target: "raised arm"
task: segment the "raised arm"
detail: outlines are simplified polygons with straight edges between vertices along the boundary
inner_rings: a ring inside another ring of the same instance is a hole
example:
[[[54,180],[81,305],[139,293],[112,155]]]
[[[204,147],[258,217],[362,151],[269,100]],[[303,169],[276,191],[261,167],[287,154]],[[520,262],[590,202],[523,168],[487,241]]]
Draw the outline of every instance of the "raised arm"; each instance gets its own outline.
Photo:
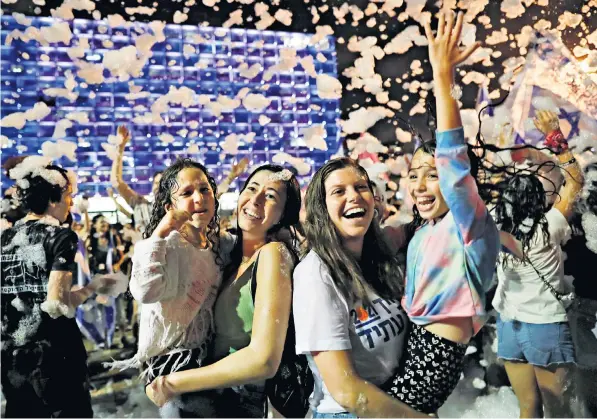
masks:
[[[576,198],[583,186],[584,180],[582,170],[568,147],[568,143],[560,129],[558,116],[555,112],[542,110],[537,112],[534,122],[536,126],[546,137],[544,143],[548,147],[556,154],[560,165],[560,169],[564,177],[564,183],[559,192],[559,196],[554,204],[554,208],[561,212],[567,220],[573,215],[573,206]]]
[[[211,389],[226,388],[263,380],[273,377],[277,371],[282,357],[290,313],[292,293],[291,277],[294,263],[286,246],[279,243],[270,243],[261,248],[257,272],[257,284],[251,341],[248,346],[231,354],[211,365],[192,370],[176,372],[156,379],[146,390],[149,397],[160,406],[177,394]]]
[[[118,147],[118,155],[114,160],[112,166],[110,179],[113,186],[116,187],[119,193],[132,208],[139,202],[145,200],[145,198],[133,190],[124,182],[122,174],[124,151],[127,144],[131,138],[130,133],[125,126],[118,126],[118,134],[123,138],[121,143]]]
[[[231,168],[231,170],[227,176],[217,187],[217,196],[218,198],[223,194],[228,191],[231,184],[239,175],[243,173],[247,166],[249,162],[248,158],[243,158]]]
[[[425,33],[429,42],[429,58],[432,66],[436,100],[437,128],[440,132],[462,127],[460,112],[457,100],[452,96],[451,92],[454,85],[454,72],[457,65],[463,62],[480,46],[479,41],[463,50],[458,47],[463,23],[463,14],[459,12],[455,25],[453,13],[448,12],[448,17],[443,13],[439,14],[438,28],[435,36],[433,35],[429,21],[424,22]]]
[[[425,22],[425,30],[429,43],[429,56],[433,71],[436,100],[437,124],[438,129],[437,136],[436,163],[441,191],[460,231],[463,242],[467,245],[483,235],[489,216],[485,205],[479,195],[475,180],[470,173],[470,164],[458,103],[452,94],[454,83],[454,71],[456,66],[466,60],[478,47],[479,42],[463,50],[458,47],[463,23],[463,14],[459,13],[455,23],[453,14],[449,13],[447,17],[442,12],[439,17],[437,34],[433,35],[429,21]]]
[[[113,201],[118,211],[119,211],[129,218],[131,218],[133,214],[131,213],[125,208],[120,204],[114,196],[112,188],[107,188],[107,191],[108,195]]]

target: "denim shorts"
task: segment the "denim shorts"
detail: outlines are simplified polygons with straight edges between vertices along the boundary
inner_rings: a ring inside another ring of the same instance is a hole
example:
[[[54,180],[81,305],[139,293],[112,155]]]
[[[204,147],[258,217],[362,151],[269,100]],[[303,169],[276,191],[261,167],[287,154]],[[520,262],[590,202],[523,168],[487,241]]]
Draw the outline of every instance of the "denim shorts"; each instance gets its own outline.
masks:
[[[357,418],[357,416],[353,414],[348,412],[334,413],[320,413],[315,410],[313,413],[313,418],[339,418],[337,419],[344,418]]]
[[[576,363],[575,352],[569,324],[565,322],[538,324],[527,323],[515,320],[502,320],[501,316],[498,316],[497,323],[498,345],[498,357],[505,360],[525,362],[533,365],[545,367],[552,365]]]

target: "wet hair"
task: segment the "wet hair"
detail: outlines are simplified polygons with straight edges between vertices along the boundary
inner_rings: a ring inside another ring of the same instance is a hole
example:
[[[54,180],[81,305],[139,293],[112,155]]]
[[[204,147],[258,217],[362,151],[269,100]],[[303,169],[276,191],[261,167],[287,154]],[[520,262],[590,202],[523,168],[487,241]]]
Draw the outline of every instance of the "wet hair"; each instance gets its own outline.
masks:
[[[299,215],[301,207],[301,199],[300,186],[294,174],[288,181],[282,180],[286,187],[286,200],[280,221],[269,229],[266,236],[266,242],[277,241],[283,242],[289,250],[295,262],[298,262],[297,250],[299,246],[299,242],[296,232],[302,233],[302,228],[299,221]],[[224,273],[224,278],[227,279],[238,270],[242,261],[242,249],[243,235],[242,230],[238,224],[238,216],[236,228],[237,234],[233,249],[230,256],[230,262],[226,267]],[[286,169],[282,166],[271,164],[265,164],[254,170],[245,181],[240,191],[241,194],[247,187],[254,176],[261,171],[269,171],[273,173],[278,173]]]
[[[51,183],[42,176],[30,174],[23,178],[27,186],[26,188],[20,187],[17,181],[17,196],[20,205],[25,212],[32,212],[38,215],[44,214],[48,210],[50,203],[59,203],[62,199],[62,194],[68,189],[69,181],[66,170],[58,166],[52,165],[47,165],[44,169],[55,171],[59,173],[64,178],[66,182],[64,186]]]
[[[165,170],[162,174],[156,194],[149,222],[144,233],[144,238],[149,238],[155,230],[159,223],[166,214],[165,206],[173,203],[172,198],[172,194],[178,190],[179,186],[177,179],[179,173],[185,169],[197,169],[204,173],[212,190],[214,197],[215,210],[213,218],[208,222],[206,236],[211,248],[215,255],[216,264],[222,267],[223,261],[219,253],[220,249],[220,242],[219,238],[220,232],[218,211],[219,207],[219,202],[217,198],[217,185],[213,177],[210,175],[205,166],[200,163],[187,158],[176,160],[172,165]]]
[[[342,293],[350,301],[362,300],[366,304],[370,303],[367,293],[367,288],[371,288],[381,297],[389,299],[400,299],[403,294],[403,285],[404,277],[400,269],[400,261],[397,255],[391,251],[384,238],[378,223],[374,218],[364,237],[362,256],[360,262],[355,259],[343,245],[342,240],[329,214],[326,202],[325,180],[335,171],[347,168],[353,169],[366,178],[368,186],[373,194],[372,184],[364,168],[350,158],[338,158],[329,161],[317,171],[308,187],[306,195],[306,215],[305,232],[309,248],[319,256],[331,277]]]
[[[547,220],[545,216],[547,209],[544,189],[539,179],[532,174],[520,174],[510,177],[495,207],[494,219],[500,230],[512,234],[522,245],[523,261],[527,260],[528,251],[532,247],[534,238],[539,230],[542,234],[545,242],[549,241],[550,237]],[[502,261],[504,267],[511,263],[515,263],[516,258],[506,255]]]
[[[480,195],[485,202],[490,199],[492,187],[480,182],[479,177],[482,167],[482,160],[475,154],[474,147],[467,144],[467,154],[470,164],[470,172],[476,183]],[[406,229],[407,243],[413,237],[417,229],[427,222],[421,217],[416,205],[417,204],[413,204],[412,213],[413,211],[413,220],[406,225]],[[414,157],[418,153],[423,153],[435,157],[435,153],[437,146],[436,140],[422,141],[415,149],[412,155]]]

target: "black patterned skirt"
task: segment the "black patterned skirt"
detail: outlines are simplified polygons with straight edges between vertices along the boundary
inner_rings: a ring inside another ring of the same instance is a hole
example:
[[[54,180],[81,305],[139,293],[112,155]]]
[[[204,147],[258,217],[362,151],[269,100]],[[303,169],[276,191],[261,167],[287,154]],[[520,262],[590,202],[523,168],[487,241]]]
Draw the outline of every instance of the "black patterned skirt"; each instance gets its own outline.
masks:
[[[381,387],[391,396],[420,412],[430,414],[435,413],[443,405],[458,383],[464,368],[464,357],[468,345],[456,343],[436,335],[413,323],[408,339],[406,350],[394,375]]]

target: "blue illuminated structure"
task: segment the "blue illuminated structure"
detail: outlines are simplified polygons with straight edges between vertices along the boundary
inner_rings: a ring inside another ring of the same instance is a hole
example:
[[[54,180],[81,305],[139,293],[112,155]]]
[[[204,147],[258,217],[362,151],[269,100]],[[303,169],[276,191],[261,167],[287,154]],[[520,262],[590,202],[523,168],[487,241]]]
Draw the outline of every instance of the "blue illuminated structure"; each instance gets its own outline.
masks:
[[[117,82],[74,88],[79,98],[72,103],[66,98],[49,98],[42,93],[45,88],[63,88],[67,69],[75,74],[78,69],[66,53],[77,39],[88,38],[90,48],[80,60],[100,63],[105,52],[134,44],[140,33],[151,33],[147,23],[132,23],[126,27],[110,28],[105,21],[78,19],[69,22],[74,37],[69,46],[60,43],[45,47],[34,41],[13,40],[10,46],[5,45],[7,35],[14,29],[26,30],[10,16],[2,16],[1,77],[1,116],[32,108],[35,103],[42,100],[52,107],[52,113],[40,122],[28,122],[23,129],[4,128],[1,133],[14,142],[2,151],[2,161],[13,155],[38,153],[43,142],[52,139],[56,122],[71,112],[87,112],[90,123],[75,123],[64,139],[78,143],[76,163],[64,158],[58,162],[79,172],[79,190],[89,194],[104,194],[109,182],[111,161],[101,146],[120,124],[126,124],[133,133],[133,139],[125,155],[124,178],[137,192],[150,193],[152,172],[165,169],[176,157],[185,156],[204,162],[217,180],[228,174],[231,163],[245,156],[250,158],[252,165],[268,162],[279,150],[306,159],[312,164],[312,171],[305,180],[341,147],[339,121],[339,100],[325,100],[318,97],[315,79],[308,76],[299,64],[290,72],[277,73],[267,82],[262,79],[263,72],[252,79],[240,77],[238,67],[244,62],[250,66],[258,62],[265,70],[279,63],[280,48],[296,48],[298,58],[311,55],[317,72],[337,76],[336,55],[333,38],[329,37],[327,45],[309,46],[311,35],[281,32],[203,27],[183,25],[166,25],[164,32],[167,41],[153,45],[152,55],[140,78],[130,79],[151,96],[129,101],[124,96],[129,93],[129,81]],[[270,105],[261,113],[250,112],[242,106],[216,117],[207,108],[200,105],[184,108],[171,105],[168,114],[163,114],[166,125],[132,124],[133,118],[147,112],[154,101],[169,90],[170,86],[187,86],[198,94],[210,95],[212,101],[219,95],[234,97],[244,87],[271,99]],[[327,151],[313,150],[297,144],[301,129],[314,124],[325,124]],[[240,143],[239,152],[236,156],[223,155],[219,144],[229,133],[244,134],[256,133],[255,140],[248,144]],[[197,136],[192,139],[180,137],[181,129],[194,130],[187,124],[191,121],[198,121]],[[53,25],[57,19],[35,17],[31,26],[40,27]],[[164,132],[174,136],[175,143],[164,144],[157,137]],[[192,142],[198,145],[200,154],[187,154],[187,148]],[[183,54],[184,44],[194,45],[196,52]],[[262,113],[272,121],[263,126],[257,122]],[[199,34],[208,41],[196,44],[193,38]],[[327,59],[324,63],[315,59],[319,52]],[[194,66],[199,60],[207,65],[204,69]],[[110,78],[109,72],[105,69],[104,76]],[[85,81],[77,77],[79,85]],[[140,105],[148,109],[139,110]]]

